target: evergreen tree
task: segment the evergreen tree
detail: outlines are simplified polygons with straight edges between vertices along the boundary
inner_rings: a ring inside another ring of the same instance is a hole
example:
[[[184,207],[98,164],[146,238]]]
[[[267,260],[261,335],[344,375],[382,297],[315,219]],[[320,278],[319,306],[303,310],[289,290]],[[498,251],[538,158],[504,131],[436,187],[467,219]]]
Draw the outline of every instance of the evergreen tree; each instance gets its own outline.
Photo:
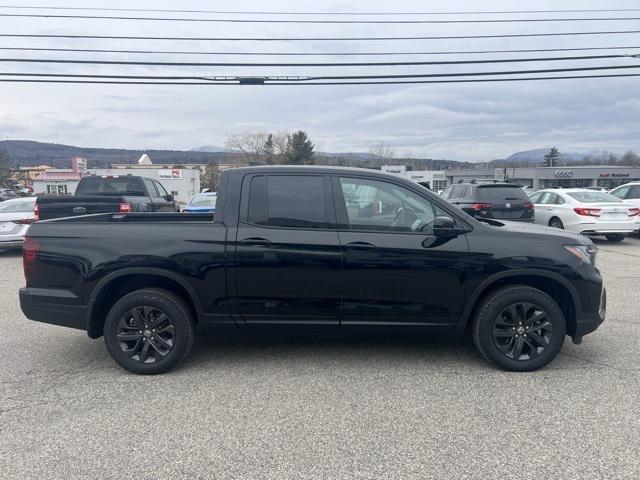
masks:
[[[548,167],[552,167],[557,166],[557,161],[560,156],[560,153],[558,149],[554,146],[550,148],[550,149],[544,157],[544,166]]]
[[[287,153],[286,157],[287,163],[299,165],[310,165],[314,163],[314,145],[308,137],[307,133],[303,131],[299,131],[288,135],[287,148]]]
[[[271,166],[274,162],[274,158],[275,148],[274,143],[273,134],[269,133],[266,138],[264,144],[263,149],[265,156],[265,163]]]

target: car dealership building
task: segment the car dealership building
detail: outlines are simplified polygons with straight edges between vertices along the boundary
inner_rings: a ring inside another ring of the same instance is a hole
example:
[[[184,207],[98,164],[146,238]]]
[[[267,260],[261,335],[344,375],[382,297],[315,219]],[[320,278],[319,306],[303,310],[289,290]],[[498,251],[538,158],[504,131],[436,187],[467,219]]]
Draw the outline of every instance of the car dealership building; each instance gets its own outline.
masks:
[[[432,190],[441,190],[442,184],[446,182],[445,186],[463,181],[510,181],[537,190],[547,188],[566,188],[599,187],[610,189],[629,182],[640,180],[640,167],[612,166],[536,167],[483,168],[471,169],[452,169],[440,171],[412,171],[403,166],[392,166],[384,165],[381,170],[420,182],[425,181],[430,183]],[[434,188],[434,184],[437,180],[437,188]]]

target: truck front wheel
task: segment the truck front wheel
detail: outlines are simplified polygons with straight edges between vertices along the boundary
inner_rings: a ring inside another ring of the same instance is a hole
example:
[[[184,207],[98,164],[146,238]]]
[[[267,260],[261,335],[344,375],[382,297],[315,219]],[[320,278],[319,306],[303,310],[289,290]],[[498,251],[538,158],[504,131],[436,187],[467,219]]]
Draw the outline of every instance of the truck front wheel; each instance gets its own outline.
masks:
[[[566,321],[558,304],[547,294],[535,288],[523,285],[514,285],[500,288],[489,294],[478,308],[472,332],[474,342],[478,350],[485,358],[504,370],[517,371],[532,371],[543,367],[556,357],[562,347],[566,333]]]
[[[138,374],[157,374],[166,372],[179,363],[191,350],[194,339],[194,323],[190,310],[181,298],[166,290],[151,288],[134,291],[124,296],[113,305],[106,318],[104,332],[105,343],[113,359],[125,369]]]

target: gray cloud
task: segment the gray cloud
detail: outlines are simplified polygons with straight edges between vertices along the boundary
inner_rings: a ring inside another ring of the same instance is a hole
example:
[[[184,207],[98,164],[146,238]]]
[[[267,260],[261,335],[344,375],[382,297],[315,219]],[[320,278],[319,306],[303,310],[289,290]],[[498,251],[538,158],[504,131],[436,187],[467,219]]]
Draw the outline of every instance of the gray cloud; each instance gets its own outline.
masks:
[[[190,148],[205,144],[223,144],[227,134],[257,130],[281,130],[306,129],[321,148],[332,151],[365,151],[380,139],[393,144],[399,152],[423,156],[479,161],[507,156],[514,151],[556,144],[565,149],[592,148],[620,151],[640,147],[637,129],[640,122],[640,96],[638,80],[632,78],[519,83],[406,86],[258,87],[199,87],[3,84],[0,90],[0,138],[24,138],[90,146],[145,148]],[[410,26],[344,26],[222,25],[137,22],[23,20],[0,18],[1,31],[29,32],[188,36],[223,35],[334,35],[446,34],[577,30],[594,29],[594,23],[571,23],[564,25],[525,24]],[[640,44],[640,34],[611,37],[556,37],[535,39],[413,42],[387,42],[338,44],[329,42],[254,44],[183,42],[149,42],[3,39],[3,44],[18,46],[175,49],[292,51],[437,50],[496,48],[544,48]],[[424,2],[418,0],[351,2],[295,2],[291,0],[273,0],[268,9],[344,11],[359,10],[436,11],[469,10],[469,2],[460,0]],[[248,68],[185,68],[41,65],[1,64],[0,71],[147,74],[263,74],[266,69]],[[575,8],[549,0],[512,3],[504,0],[482,1],[482,10]],[[410,70],[424,72],[496,70],[515,67],[477,66],[417,67]],[[266,9],[264,2],[250,0],[237,7],[231,2],[216,2],[216,8]],[[145,0],[135,3],[138,8],[176,8],[173,2]],[[268,74],[312,74],[327,70],[270,68]],[[598,22],[598,29],[619,29],[630,26],[629,22]],[[213,8],[211,2],[181,1],[180,8]],[[150,57],[121,54],[103,55],[99,58],[131,60]],[[601,2],[590,0],[580,2],[580,8],[603,8]],[[339,73],[374,73],[382,70],[348,68]],[[49,54],[51,58],[85,58],[88,54]],[[205,57],[156,57],[174,60],[204,61]],[[612,8],[636,7],[635,1],[618,1]],[[540,64],[517,64],[519,69],[540,68]],[[114,1],[109,6],[131,7],[126,1]],[[622,64],[637,61],[626,59],[609,63]],[[94,0],[82,5],[104,5]],[[553,66],[570,66],[567,61]],[[37,5],[37,0],[22,3]]]

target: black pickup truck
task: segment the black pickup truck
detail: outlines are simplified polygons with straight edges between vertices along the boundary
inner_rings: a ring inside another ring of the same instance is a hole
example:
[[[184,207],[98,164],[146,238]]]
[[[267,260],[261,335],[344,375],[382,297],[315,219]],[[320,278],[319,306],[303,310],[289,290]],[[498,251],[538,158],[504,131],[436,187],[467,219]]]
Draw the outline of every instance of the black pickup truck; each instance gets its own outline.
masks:
[[[179,207],[173,196],[167,193],[163,186],[155,180],[138,176],[128,175],[107,175],[101,176],[94,175],[81,178],[73,196],[38,196],[36,200],[35,215],[37,220],[45,220],[82,215],[104,213],[154,212],[179,212]]]
[[[506,370],[529,371],[543,367],[559,353],[567,334],[577,343],[601,324],[605,317],[606,297],[601,276],[595,266],[596,246],[586,237],[535,225],[475,219],[413,182],[371,170],[319,167],[279,167],[232,168],[222,174],[215,214],[99,214],[35,223],[29,228],[24,245],[25,288],[20,289],[21,308],[29,319],[85,330],[91,338],[103,337],[112,356],[122,367],[137,373],[162,373],[177,364],[191,349],[195,329],[229,326],[236,328],[312,326],[332,330],[378,327],[390,329],[410,328],[460,334],[469,331],[482,356]]]

